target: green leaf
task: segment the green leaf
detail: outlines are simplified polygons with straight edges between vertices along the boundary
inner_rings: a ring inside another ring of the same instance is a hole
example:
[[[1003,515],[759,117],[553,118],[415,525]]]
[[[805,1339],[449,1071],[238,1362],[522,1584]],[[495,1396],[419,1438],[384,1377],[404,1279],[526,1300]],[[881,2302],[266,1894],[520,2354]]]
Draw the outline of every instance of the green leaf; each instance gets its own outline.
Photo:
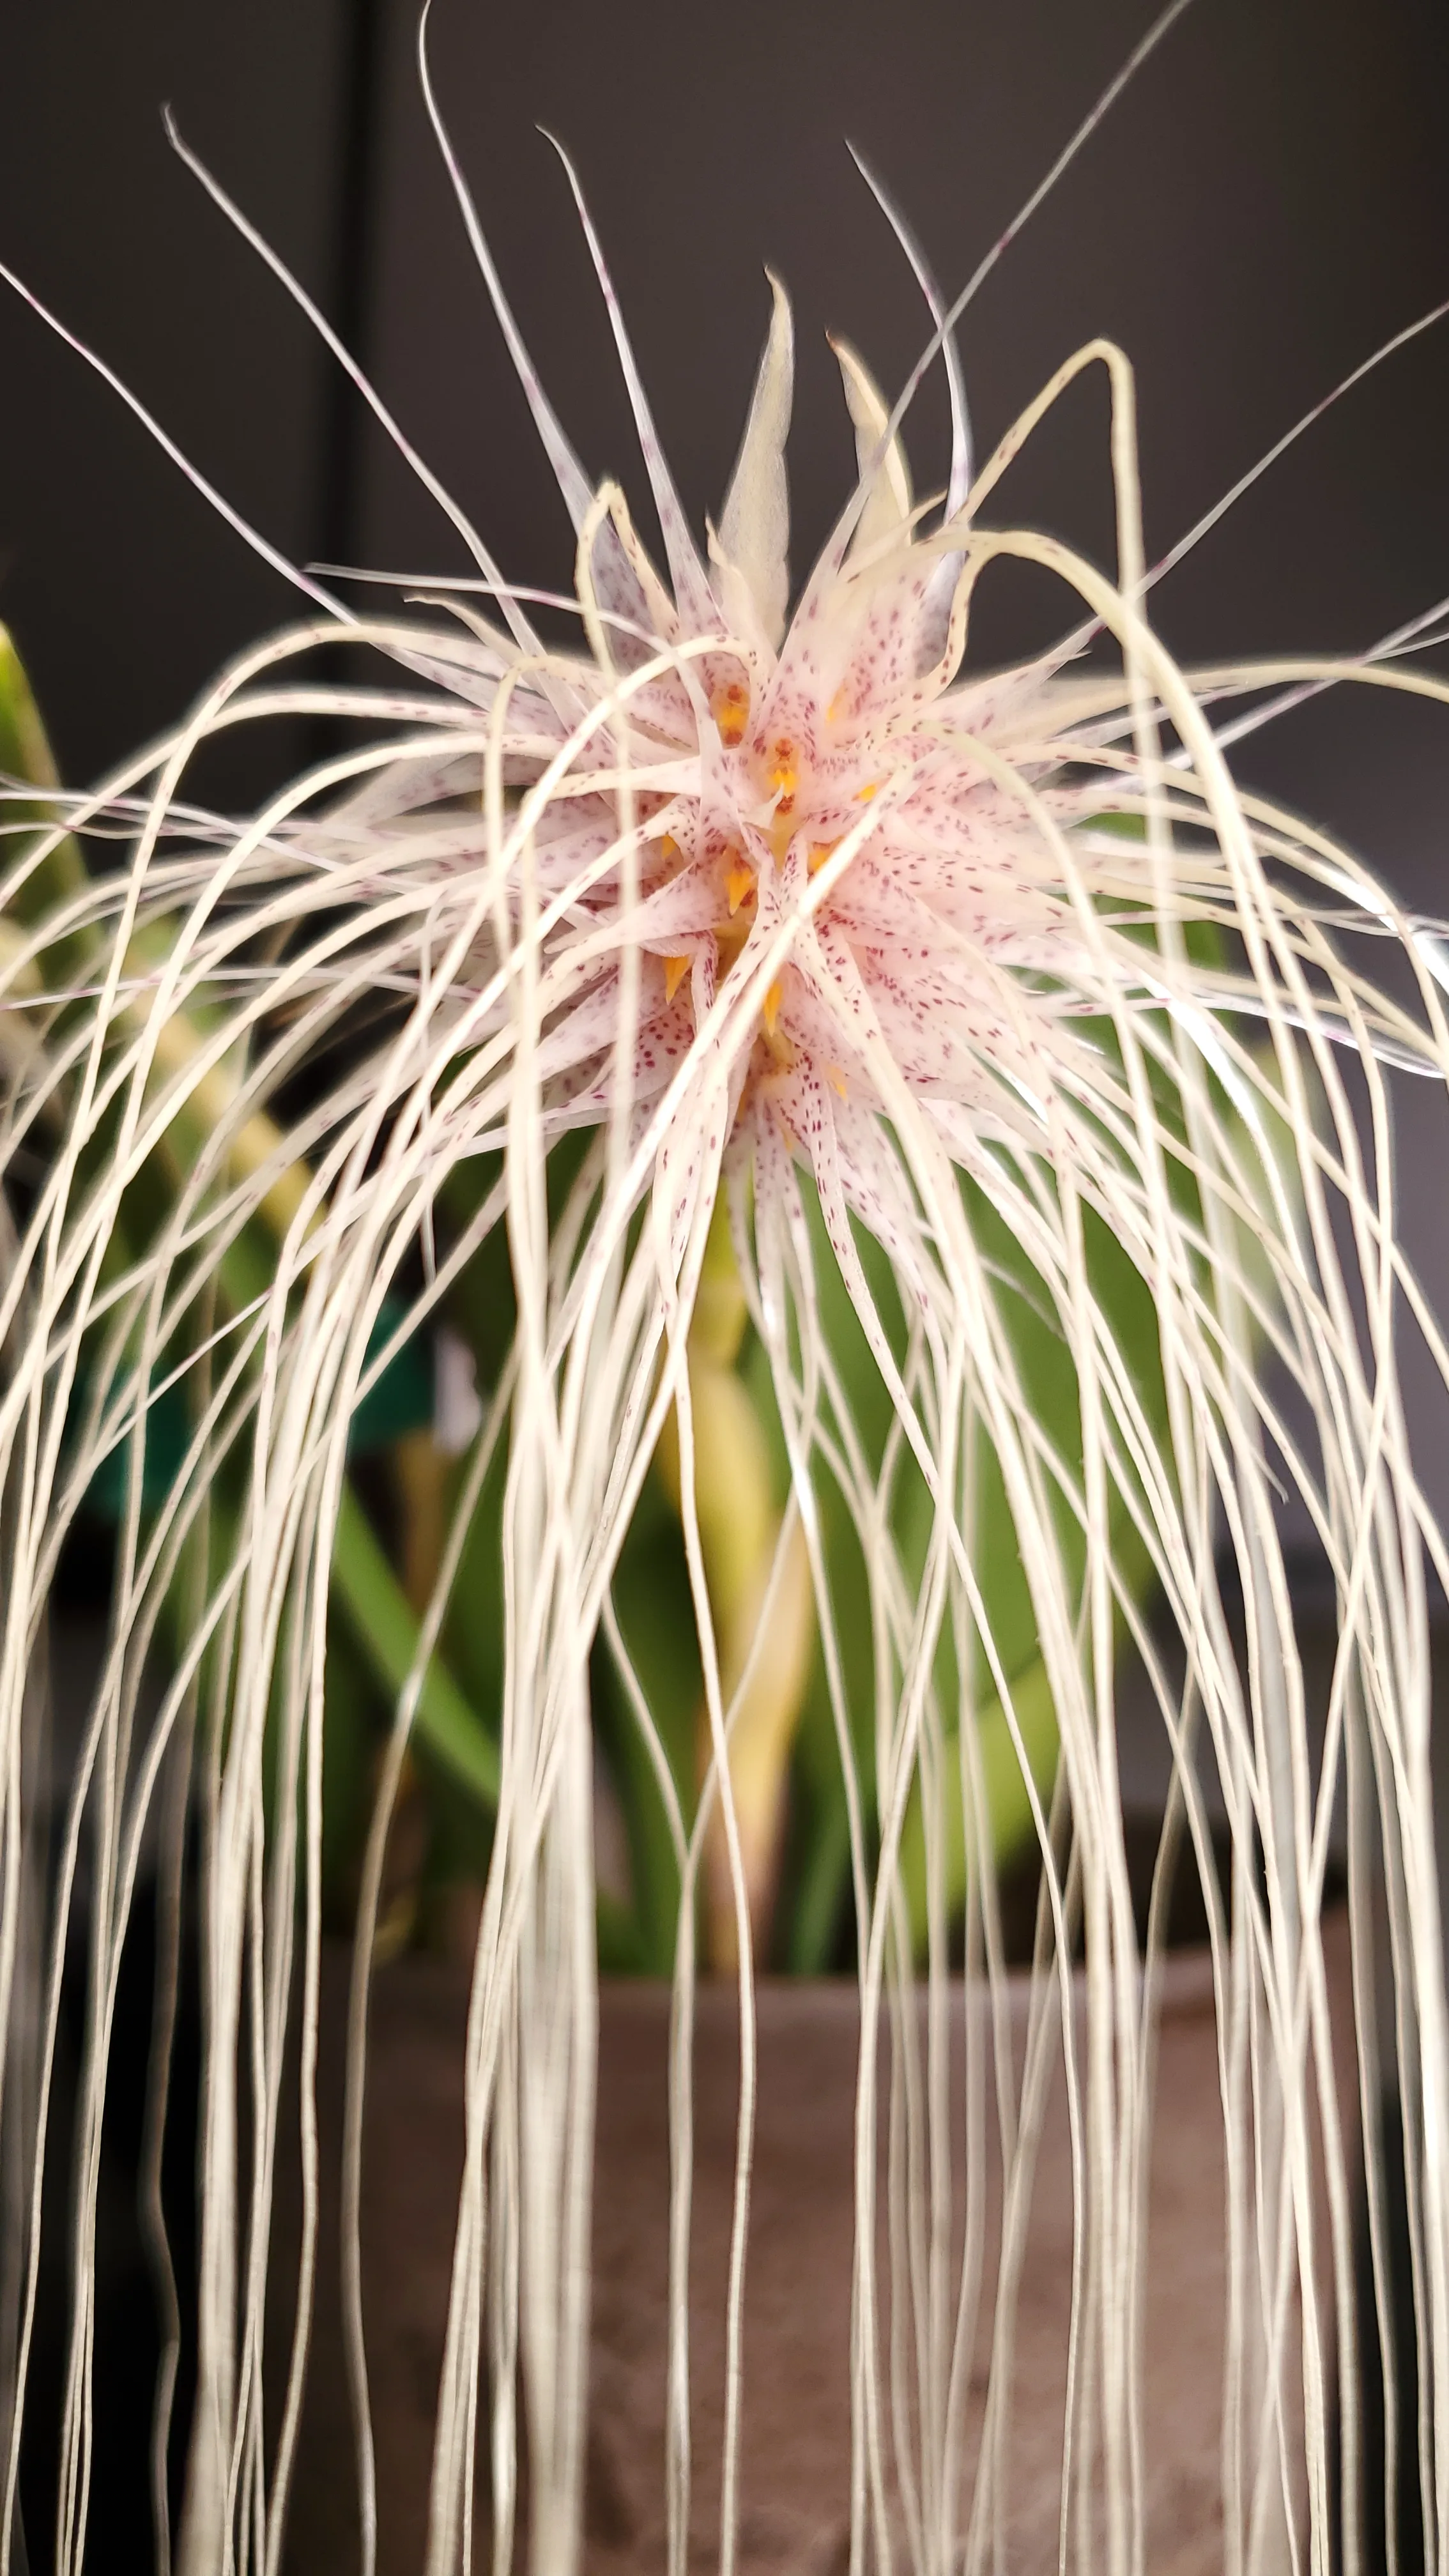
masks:
[[[619,1629],[656,1724],[687,1830],[696,1810],[695,1719],[703,1691],[703,1677],[684,1550],[678,1522],[655,1476],[648,1478],[616,1570],[613,1595]],[[628,1835],[637,1924],[643,1961],[654,1973],[667,1973],[673,1963],[681,1882],[667,1812],[651,1758],[606,1644],[595,1649],[592,1672],[595,1719],[621,1803]]]
[[[822,1667],[818,1665],[797,1749],[786,1958],[797,1972],[817,1973],[838,1959],[849,1897],[848,1830],[837,1739]],[[978,1445],[974,1525],[975,1571],[1000,1660],[1012,1688],[1033,1779],[1044,1798],[1050,1795],[1057,1754],[1056,1715],[1041,1658],[1034,1609],[999,1460],[983,1436]],[[963,1182],[963,1197],[975,1240],[995,1279],[999,1308],[1031,1410],[1072,1476],[1081,1476],[1082,1446],[1076,1372],[1043,1284],[980,1189]],[[874,1650],[864,1558],[849,1514],[831,1479],[817,1470],[817,1496],[872,1866],[877,1828],[873,1752]],[[1088,1212],[1083,1227],[1091,1287],[1132,1367],[1148,1424],[1165,1429],[1166,1409],[1153,1304],[1148,1287],[1108,1228]],[[817,1235],[817,1285],[823,1330],[870,1462],[878,1467],[891,1421],[891,1400],[821,1231]],[[985,1663],[980,1655],[970,1683],[988,1817],[986,1840],[999,1869],[1016,1857],[1034,1831],[1027,1786]],[[939,1650],[935,1681],[946,1724],[942,1824],[947,1914],[958,1912],[966,1895],[966,1845],[960,1797],[957,1717],[964,1697],[949,1636]],[[920,1578],[933,1510],[920,1470],[906,1460],[896,1495],[894,1535],[908,1584]],[[925,1936],[925,1839],[917,1784],[903,1834],[902,1867],[914,1937]],[[1142,1593],[1150,1564],[1124,1496],[1113,1493],[1111,1520],[1113,1556],[1130,1593]],[[1057,1498],[1054,1534],[1069,1586],[1079,1593],[1086,1563],[1082,1530],[1066,1499]],[[902,1328],[886,1257],[861,1237],[860,1250],[890,1333]]]
[[[0,775],[42,789],[56,789],[59,780],[50,745],[25,671],[8,629],[0,622]],[[13,903],[15,917],[29,929],[87,886],[88,873],[78,842],[67,833],[30,874]],[[32,823],[39,832],[58,820],[56,804],[39,798],[33,803],[7,802],[2,816],[6,831],[0,843],[0,874],[6,874],[25,851],[16,829]],[[85,934],[76,932],[47,951],[44,967],[47,983],[63,982],[77,972],[92,942]]]
[[[417,1659],[419,1624],[354,1493],[344,1486],[332,1564],[334,1599],[373,1669],[395,1698]],[[500,1780],[499,1747],[443,1662],[436,1656],[427,1666],[416,1708],[415,1733],[448,1774],[490,1813],[496,1809]]]

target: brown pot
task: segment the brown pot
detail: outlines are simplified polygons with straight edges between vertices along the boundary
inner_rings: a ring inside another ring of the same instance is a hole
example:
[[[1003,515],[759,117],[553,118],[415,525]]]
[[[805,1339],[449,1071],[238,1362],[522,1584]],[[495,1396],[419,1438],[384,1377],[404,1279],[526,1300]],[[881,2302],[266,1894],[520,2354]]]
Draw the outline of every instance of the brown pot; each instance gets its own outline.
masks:
[[[742,2569],[834,2572],[847,2564],[854,2095],[859,2023],[854,1985],[776,1982],[759,1988],[759,2102],[746,2303],[740,2554]],[[377,1973],[372,2007],[363,2212],[367,2324],[379,2497],[379,2576],[416,2576],[423,2563],[432,2434],[462,2146],[461,2069],[467,1981],[455,1966],[413,1956]],[[1215,2023],[1207,1954],[1184,1952],[1166,1963],[1150,2188],[1146,2419],[1147,2562],[1155,2576],[1194,2576],[1222,2565],[1219,2481],[1224,2307],[1224,2179]],[[666,2109],[667,1991],[621,1982],[602,1993],[594,2236],[593,2345],[584,2564],[598,2576],[646,2576],[664,2568],[664,2442],[668,2172]],[[1044,2573],[1056,2566],[1072,2234],[1071,2170],[1063,2085],[1058,2077],[1045,2123],[1018,2314],[1011,2442],[1010,2565]],[[691,2564],[717,2557],[725,2302],[737,2101],[737,2018],[733,1990],[707,1984],[698,1997],[691,2324],[694,2474]],[[320,2250],[319,2297],[307,2406],[289,2519],[288,2569],[325,2576],[358,2565],[353,2455],[337,2301],[335,2193],[328,2192]],[[325,2175],[336,2175],[347,1960],[328,1959],[319,2096]],[[1346,1932],[1328,1927],[1335,2027],[1349,2031]],[[978,2420],[985,2379],[984,2333],[971,2386]],[[1017,2038],[1024,2026],[1026,1979],[1012,1981]]]

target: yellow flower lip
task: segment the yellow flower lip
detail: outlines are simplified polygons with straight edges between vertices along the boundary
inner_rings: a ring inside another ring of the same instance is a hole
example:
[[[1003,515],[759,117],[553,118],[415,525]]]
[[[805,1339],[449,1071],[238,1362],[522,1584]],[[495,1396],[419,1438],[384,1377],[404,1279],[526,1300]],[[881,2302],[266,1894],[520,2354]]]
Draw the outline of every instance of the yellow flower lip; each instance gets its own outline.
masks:
[[[749,689],[743,681],[735,680],[728,683],[715,693],[711,703],[711,709],[722,746],[735,749],[743,739],[749,721],[750,703]]]
[[[794,745],[787,737],[779,737],[773,747],[773,761],[767,772],[769,786],[777,799],[776,812],[779,817],[787,816],[793,811],[799,784]]]
[[[733,917],[747,897],[753,892],[755,884],[755,870],[739,851],[735,851],[725,880],[729,914]]]

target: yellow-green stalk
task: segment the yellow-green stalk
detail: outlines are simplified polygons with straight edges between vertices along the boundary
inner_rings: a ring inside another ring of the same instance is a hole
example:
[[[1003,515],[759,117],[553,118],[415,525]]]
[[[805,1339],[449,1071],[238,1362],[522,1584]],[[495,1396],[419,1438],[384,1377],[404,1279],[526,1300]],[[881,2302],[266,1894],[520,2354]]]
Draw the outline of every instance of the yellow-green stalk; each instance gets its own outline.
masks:
[[[719,1647],[722,1692],[729,1724],[729,1785],[742,1855],[752,1942],[757,1957],[767,1951],[784,1837],[791,1753],[810,1673],[815,1634],[809,1563],[798,1521],[786,1522],[776,1500],[773,1460],[760,1414],[736,1367],[747,1328],[747,1306],[722,1208],[710,1230],[688,1342],[688,1371],[694,1430],[695,1505]],[[705,1858],[706,1946],[711,1965],[722,1971],[738,1965],[738,1918],[723,1819],[718,1807],[710,1823]],[[677,1509],[680,1501],[678,1437],[672,1415],[657,1451],[659,1469]],[[701,1709],[696,1731],[700,1785],[706,1784],[714,1762],[708,1715]]]

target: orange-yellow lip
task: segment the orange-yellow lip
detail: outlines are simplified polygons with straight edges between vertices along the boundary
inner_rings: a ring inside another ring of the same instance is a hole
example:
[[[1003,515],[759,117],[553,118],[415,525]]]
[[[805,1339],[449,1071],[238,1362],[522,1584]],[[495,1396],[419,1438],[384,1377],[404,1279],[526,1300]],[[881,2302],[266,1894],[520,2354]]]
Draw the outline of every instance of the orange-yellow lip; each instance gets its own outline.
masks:
[[[722,745],[735,749],[742,740],[748,724],[750,703],[748,689],[742,681],[732,681],[714,695],[711,708]]]
[[[729,913],[733,916],[747,896],[753,891],[755,883],[755,871],[741,853],[735,853],[726,878],[726,889]]]

